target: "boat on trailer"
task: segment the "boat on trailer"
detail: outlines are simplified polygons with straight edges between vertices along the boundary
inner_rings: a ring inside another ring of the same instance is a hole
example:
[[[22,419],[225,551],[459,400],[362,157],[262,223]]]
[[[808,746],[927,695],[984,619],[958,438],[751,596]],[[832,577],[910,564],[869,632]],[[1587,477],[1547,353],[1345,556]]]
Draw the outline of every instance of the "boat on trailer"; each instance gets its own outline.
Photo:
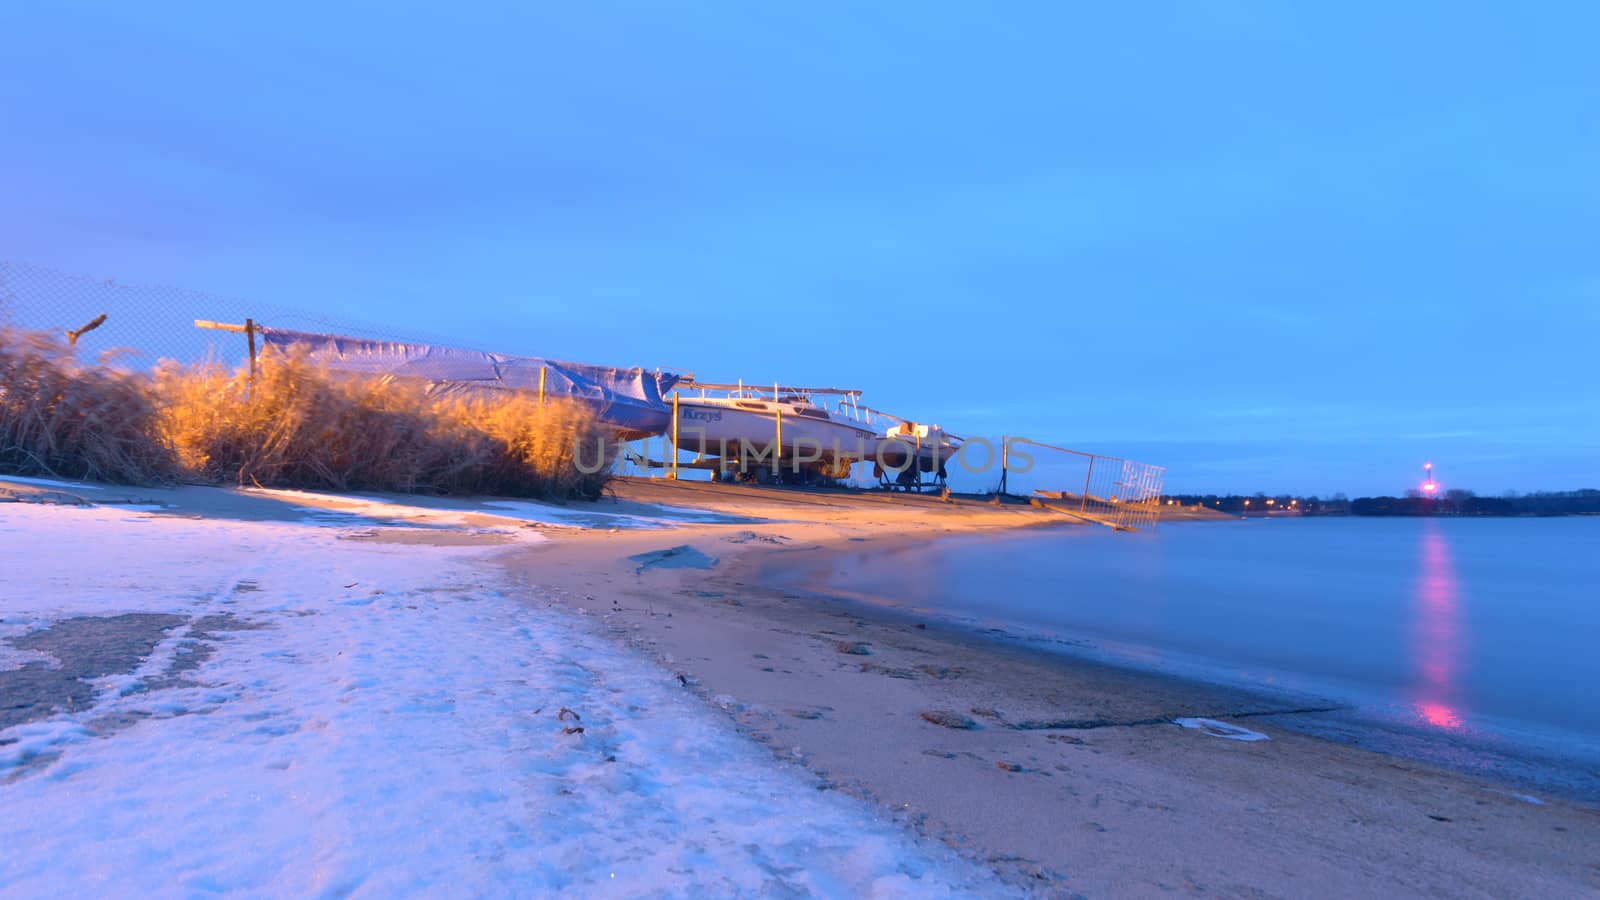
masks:
[[[674,447],[695,453],[698,458],[710,457],[710,467],[714,478],[807,483],[848,478],[855,463],[872,458],[880,435],[865,421],[858,405],[859,391],[830,388],[805,388],[777,385],[770,388],[694,382],[686,387],[699,393],[679,393],[675,398]],[[831,410],[818,398],[839,398]]]
[[[947,463],[960,451],[963,439],[946,431],[938,425],[921,423],[862,407],[870,421],[890,422],[879,437],[877,446],[872,456],[876,477],[886,486],[895,485],[909,489],[920,486],[924,475],[932,475],[936,485],[941,485],[947,480]]]

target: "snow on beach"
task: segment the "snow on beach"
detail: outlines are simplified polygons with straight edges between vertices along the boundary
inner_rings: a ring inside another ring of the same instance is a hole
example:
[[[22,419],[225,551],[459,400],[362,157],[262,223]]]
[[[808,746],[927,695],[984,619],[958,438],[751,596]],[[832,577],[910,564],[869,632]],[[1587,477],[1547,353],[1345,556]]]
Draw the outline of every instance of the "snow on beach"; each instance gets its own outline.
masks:
[[[116,507],[52,507],[0,503],[0,698],[25,675],[41,684],[74,685],[68,667],[97,671],[78,699],[0,730],[0,890],[10,897],[110,892],[508,895],[574,889],[623,894],[782,893],[928,895],[998,889],[990,875],[937,846],[917,842],[865,804],[818,788],[805,772],[780,765],[656,665],[603,639],[583,620],[510,588],[481,558],[505,548],[387,544],[358,539],[361,530],[300,523],[184,517]],[[115,672],[103,638],[90,648],[71,636],[91,627],[145,635],[150,653]],[[518,540],[545,539],[520,529]]]
[[[591,507],[565,507],[525,501],[494,500],[477,503],[446,498],[428,498],[424,506],[419,498],[408,502],[372,497],[279,489],[248,489],[250,494],[301,504],[308,522],[339,525],[352,524],[357,520],[384,521],[403,524],[463,525],[476,516],[489,516],[543,526],[629,530],[669,528],[688,523],[737,523],[744,519],[704,510],[659,506],[649,508],[653,515],[596,510]]]

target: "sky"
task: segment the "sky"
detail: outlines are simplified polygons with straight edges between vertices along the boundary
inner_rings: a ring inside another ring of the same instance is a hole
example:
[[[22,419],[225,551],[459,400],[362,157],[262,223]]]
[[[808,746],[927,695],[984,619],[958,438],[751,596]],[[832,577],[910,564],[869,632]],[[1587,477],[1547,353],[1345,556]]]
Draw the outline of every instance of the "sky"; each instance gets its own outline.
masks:
[[[1431,459],[1443,485],[1482,492],[1600,487],[1600,53],[1600,4],[1198,4],[745,3],[461,5],[417,13],[395,4],[68,4],[7,4],[0,20],[0,258],[127,282],[170,284],[448,337],[476,347],[606,364],[688,369],[703,379],[860,387],[867,403],[971,435],[1007,434],[1165,465],[1169,491],[1403,493]]]

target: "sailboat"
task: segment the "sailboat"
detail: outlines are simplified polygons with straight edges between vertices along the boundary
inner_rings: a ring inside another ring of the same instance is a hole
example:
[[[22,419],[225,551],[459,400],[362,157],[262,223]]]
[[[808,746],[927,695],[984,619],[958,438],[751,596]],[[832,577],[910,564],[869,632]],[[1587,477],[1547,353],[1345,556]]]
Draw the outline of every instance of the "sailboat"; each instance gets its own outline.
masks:
[[[946,431],[938,425],[917,422],[865,407],[859,407],[868,420],[884,427],[878,436],[872,457],[875,464],[875,473],[881,482],[910,488],[921,483],[923,474],[933,474],[937,483],[943,483],[947,476],[946,463],[959,452],[964,439]]]
[[[775,385],[771,388],[694,382],[687,387],[699,393],[676,396],[675,447],[718,460],[715,475],[733,477],[734,473],[763,482],[777,479],[804,482],[849,476],[853,464],[872,457],[880,435],[861,419],[856,402],[860,391],[831,388],[807,388]],[[817,398],[839,396],[835,409],[827,409]]]

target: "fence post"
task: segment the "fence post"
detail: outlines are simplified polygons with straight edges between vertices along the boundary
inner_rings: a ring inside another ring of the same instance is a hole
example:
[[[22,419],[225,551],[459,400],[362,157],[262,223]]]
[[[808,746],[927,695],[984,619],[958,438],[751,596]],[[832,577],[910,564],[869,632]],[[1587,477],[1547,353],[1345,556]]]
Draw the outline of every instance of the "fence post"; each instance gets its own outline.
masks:
[[[671,480],[677,480],[679,476],[678,468],[679,446],[679,392],[673,391],[672,418],[672,470],[670,476]]]
[[[541,366],[540,370],[539,389],[538,394],[540,407],[544,406],[546,393],[546,366]]]
[[[1001,476],[999,484],[999,493],[1002,497],[1008,493],[1008,459],[1009,437],[1002,434],[1001,459]]]
[[[781,407],[775,407],[776,450],[773,455],[773,475],[781,477],[782,431],[782,412]]]
[[[913,433],[915,440],[915,457],[913,463],[913,471],[915,482],[917,492],[921,492],[923,485],[922,472],[920,467],[921,463],[921,433],[913,426]]]
[[[253,400],[253,392],[257,377],[257,362],[256,331],[253,319],[245,318],[245,331],[247,340],[249,359],[249,395]]]
[[[107,318],[107,314],[102,313],[82,327],[75,330],[69,330],[65,332],[68,339],[69,347],[75,347],[77,340],[84,334],[97,328],[105,322]]]
[[[1080,512],[1087,510],[1087,499],[1089,495],[1091,481],[1093,473],[1094,464],[1096,457],[1090,454],[1083,493],[1080,499]]]

